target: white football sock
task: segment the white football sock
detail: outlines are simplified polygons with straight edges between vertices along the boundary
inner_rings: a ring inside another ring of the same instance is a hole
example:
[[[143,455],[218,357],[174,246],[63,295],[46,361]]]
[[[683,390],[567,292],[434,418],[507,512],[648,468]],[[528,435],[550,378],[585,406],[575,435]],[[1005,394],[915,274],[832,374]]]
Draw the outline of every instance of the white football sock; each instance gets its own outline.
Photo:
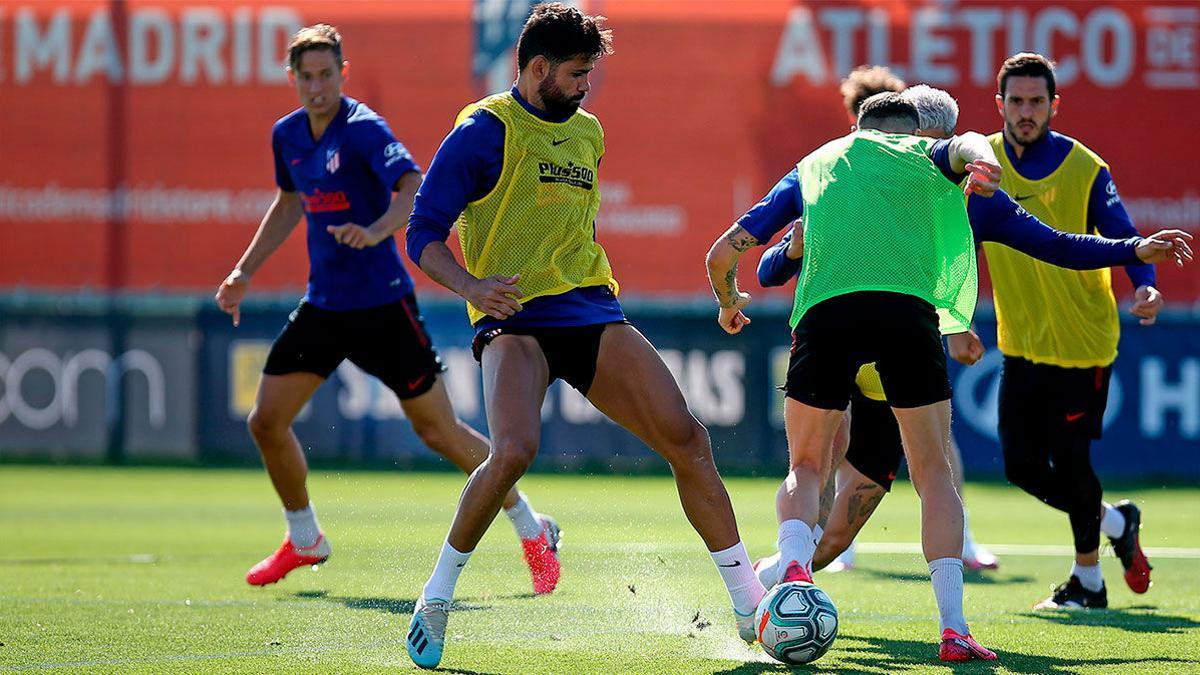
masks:
[[[1094,592],[1099,592],[1104,586],[1101,568],[1099,564],[1088,566],[1080,565],[1077,561],[1072,566],[1071,575],[1078,577],[1083,587],[1088,590]]]
[[[929,567],[933,589],[940,616],[940,631],[949,628],[962,635],[970,634],[963,611],[963,563],[961,558],[945,557],[929,562]]]
[[[427,600],[438,599],[452,602],[456,584],[459,576],[471,556],[472,552],[463,553],[458,551],[447,540],[443,546],[432,575],[424,587],[422,597]]]
[[[542,534],[543,528],[530,506],[526,497],[523,493],[518,493],[519,501],[511,508],[503,510],[512,523],[519,538],[523,540],[536,539]]]
[[[756,574],[765,587],[769,589],[779,583],[780,573],[779,567],[780,561],[780,553],[777,551],[763,559],[756,572]]]
[[[321,533],[316,517],[314,508],[311,502],[304,508],[299,510],[291,511],[285,509],[284,513],[287,524],[289,538],[295,548],[309,548],[316,543]]]
[[[779,528],[778,548],[781,555],[781,565],[785,567],[794,560],[807,570],[811,570],[813,556],[816,546],[813,531],[804,521],[797,519],[789,519],[780,523]]]
[[[739,541],[736,545],[723,550],[710,553],[727,588],[735,611],[744,616],[754,612],[766,591],[753,570],[744,545]]]
[[[1111,504],[1103,503],[1102,506],[1104,510],[1100,525],[1102,532],[1107,536],[1111,538],[1117,538],[1124,534],[1126,524],[1126,520],[1123,514],[1114,508]]]

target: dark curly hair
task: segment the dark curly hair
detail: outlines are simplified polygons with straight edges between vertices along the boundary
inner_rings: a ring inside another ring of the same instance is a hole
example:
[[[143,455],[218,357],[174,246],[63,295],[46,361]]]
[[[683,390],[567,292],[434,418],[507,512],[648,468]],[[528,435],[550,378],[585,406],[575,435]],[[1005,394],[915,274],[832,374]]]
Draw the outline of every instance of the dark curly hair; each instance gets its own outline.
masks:
[[[906,88],[906,82],[886,67],[875,65],[864,65],[856,68],[841,82],[840,89],[846,110],[854,117],[858,116],[862,103],[867,99],[876,94],[886,92],[900,92]]]
[[[598,58],[612,53],[612,31],[603,27],[605,17],[585,15],[577,9],[558,2],[537,5],[526,22],[517,44],[518,69],[523,69],[534,57],[542,55],[555,65],[578,56]]]

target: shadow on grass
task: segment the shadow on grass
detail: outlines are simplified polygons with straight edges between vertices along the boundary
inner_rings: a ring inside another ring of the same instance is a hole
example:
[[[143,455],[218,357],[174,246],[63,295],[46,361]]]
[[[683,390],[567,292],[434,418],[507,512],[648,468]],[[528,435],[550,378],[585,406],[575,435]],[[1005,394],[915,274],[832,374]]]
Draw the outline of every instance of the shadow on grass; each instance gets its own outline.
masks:
[[[746,663],[726,669],[714,671],[714,675],[755,675],[763,673],[833,673],[853,675],[879,675],[886,671],[876,670],[864,670],[846,666],[844,661],[836,667],[824,668],[818,663],[801,666],[791,666],[780,663],[758,662]]]
[[[998,661],[977,661],[955,664],[943,664],[938,661],[936,644],[932,641],[920,641],[848,635],[842,635],[834,646],[843,660],[868,670],[858,672],[886,673],[913,668],[928,669],[939,666],[950,672],[993,673],[1002,671],[1031,675],[1066,675],[1072,673],[1087,672],[1094,668],[1105,666],[1124,666],[1124,672],[1154,670],[1154,664],[1188,664],[1192,661],[1164,657],[1125,658],[1117,656],[1090,659],[1020,653],[1009,650],[997,650]],[[841,668],[840,672],[854,672]]]
[[[1180,634],[1189,629],[1200,628],[1200,622],[1185,616],[1158,613],[1156,606],[1140,605],[1126,608],[1075,610],[1062,609],[1024,612],[1022,616],[1033,618],[1064,625],[1114,628],[1137,633],[1157,633]]]
[[[338,603],[350,609],[372,610],[399,615],[411,615],[415,609],[415,599],[405,599],[370,597],[350,597],[329,595],[328,591],[304,591],[294,593],[295,597],[308,600],[317,600]],[[451,611],[473,611],[490,609],[491,605],[470,603],[455,601]]]
[[[1035,580],[1033,576],[1023,575],[1009,575],[994,571],[964,570],[964,582],[971,584],[988,585],[1024,584]],[[860,573],[888,580],[911,582],[929,582],[930,578],[928,573],[912,572],[898,572],[860,567],[855,569],[853,573]]]

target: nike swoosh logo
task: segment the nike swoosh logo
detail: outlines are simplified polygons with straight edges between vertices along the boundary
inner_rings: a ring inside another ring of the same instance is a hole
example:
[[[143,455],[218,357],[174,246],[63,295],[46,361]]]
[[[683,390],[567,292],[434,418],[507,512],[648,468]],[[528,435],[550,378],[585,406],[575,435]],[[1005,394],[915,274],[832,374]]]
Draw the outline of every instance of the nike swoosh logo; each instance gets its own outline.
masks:
[[[456,565],[457,568],[461,568],[465,566],[465,563],[460,563]]]
[[[427,373],[411,383],[406,384],[408,391],[415,391],[428,377]]]
[[[1017,202],[1023,201],[1035,196],[1035,195],[1031,194],[1030,195],[1016,196],[1013,197],[1014,201],[1019,201]]]
[[[734,568],[740,566],[740,561],[736,561],[732,564],[723,565],[719,564],[718,563],[718,567],[725,568]]]
[[[1086,413],[1084,412],[1078,412],[1080,413],[1068,414],[1067,413],[1066,418],[1067,422],[1073,422],[1078,420],[1084,417]]]
[[[292,159],[290,163],[292,164],[290,165],[296,165],[300,163],[301,163],[302,159]]]
[[[553,140],[551,143],[552,146],[557,146],[565,142],[571,138],[568,138],[570,137],[559,140]]]

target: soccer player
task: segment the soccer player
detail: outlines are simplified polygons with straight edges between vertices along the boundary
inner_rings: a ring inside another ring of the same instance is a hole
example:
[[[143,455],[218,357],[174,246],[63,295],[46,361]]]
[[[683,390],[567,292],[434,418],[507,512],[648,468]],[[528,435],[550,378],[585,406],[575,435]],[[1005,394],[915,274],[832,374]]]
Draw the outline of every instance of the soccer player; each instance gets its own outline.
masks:
[[[905,81],[883,65],[863,65],[853,69],[840,84],[840,91],[850,124],[855,126],[861,105],[868,98],[879,93],[904,91],[906,87]],[[975,541],[970,529],[967,511],[964,505],[964,537],[963,558],[964,564],[976,570],[997,569],[999,564],[995,555]],[[844,551],[824,568],[831,572],[853,569],[856,556],[854,542],[851,541]],[[964,479],[961,452],[952,434],[950,438],[950,459],[957,488],[961,496]],[[841,487],[852,486],[856,488],[863,486],[848,465],[844,464],[835,473],[834,481]],[[878,490],[866,495],[867,488],[861,488],[858,501],[864,508],[869,504],[876,505],[886,491]],[[845,441],[849,436],[850,430],[844,426],[839,432],[838,438]],[[969,334],[951,339],[952,348],[959,339],[970,339]],[[863,427],[858,437],[863,438]],[[865,517],[870,513],[861,513]],[[839,447],[844,447],[844,442]]]
[[[904,456],[899,429],[891,412],[876,369],[870,363],[859,370],[851,400],[849,440],[839,478],[836,500],[829,506],[823,496],[821,513],[827,514],[813,560],[814,570],[833,564],[865,524],[890,488]],[[1108,266],[1190,260],[1189,233],[1169,229],[1150,236],[1111,240],[1093,235],[1065,233],[1047,226],[1013,201],[1002,189],[989,199],[968,197],[967,210],[976,245],[989,241],[1000,243],[1050,264],[1071,269],[1095,269]],[[918,84],[902,94],[918,108],[920,123],[919,134],[933,138],[949,138],[954,132],[958,116],[958,105],[946,91]],[[763,287],[782,285],[799,274],[803,252],[802,240],[790,229],[781,241],[767,249],[758,266],[758,278]],[[789,199],[765,200],[755,207],[757,220],[774,219],[776,229],[796,219],[798,206],[794,191]],[[971,365],[982,356],[982,346],[972,333],[951,336],[951,355],[964,364]],[[779,554],[755,563],[756,571],[766,587],[777,583]]]
[[[831,470],[833,437],[847,408],[856,372],[865,363],[876,362],[899,425],[912,477],[922,503],[922,539],[941,616],[941,660],[996,659],[971,637],[962,609],[962,506],[948,462],[950,390],[939,328],[956,333],[969,326],[977,289],[974,248],[961,193],[948,177],[971,171],[963,190],[989,195],[998,187],[999,167],[985,139],[976,133],[939,141],[913,136],[919,123],[916,107],[899,94],[884,92],[863,102],[856,132],[830,142],[802,159],[766,199],[789,197],[799,203],[806,252],[792,316],[794,342],[786,382],[785,419],[791,469],[778,494],[779,541],[785,581],[810,581],[821,490]],[[713,244],[707,259],[710,280],[720,307],[718,322],[728,333],[738,333],[749,321],[741,310],[751,301],[736,285],[737,258],[751,246],[768,239],[784,225],[762,228],[744,216]],[[889,255],[861,254],[864,244]]]
[[[1050,266],[1003,247],[988,243],[984,248],[993,285],[998,347],[1004,356],[999,397],[999,432],[1007,479],[1045,503],[1068,514],[1076,553],[1069,578],[1036,607],[1107,607],[1107,594],[1099,563],[1100,533],[1108,537],[1124,569],[1125,582],[1136,593],[1145,593],[1150,585],[1151,567],[1140,545],[1141,512],[1130,501],[1104,502],[1101,485],[1090,461],[1090,443],[1101,436],[1112,364],[1116,357],[1120,329],[1110,270],[1072,271]],[[1015,200],[1047,224],[1067,232],[1095,232],[1112,237],[1130,237],[1137,233],[1121,201],[1106,162],[1078,141],[1049,129],[1060,103],[1053,64],[1041,54],[1020,53],[1005,59],[997,75],[996,107],[1004,122],[1003,131],[989,137],[1004,168],[1003,187]],[[1131,311],[1143,325],[1152,325],[1163,304],[1152,266],[1141,264],[1124,268],[1136,290]]]
[[[467,106],[437,152],[417,197],[407,236],[406,252],[430,277],[465,298],[476,333],[474,351],[482,366],[485,404],[493,441],[490,457],[471,475],[432,574],[417,602],[405,645],[415,664],[430,669],[441,661],[450,606],[459,575],[498,509],[502,495],[524,474],[538,451],[541,405],[550,382],[560,378],[584,394],[599,410],[644,441],[670,463],[686,515],[704,541],[730,594],[742,638],[754,641],[753,614],[764,593],[739,536],[729,498],[716,469],[706,429],[690,414],[680,389],[652,345],[626,321],[615,295],[616,285],[606,254],[595,238],[594,220],[601,200],[596,175],[605,148],[599,120],[579,107],[590,88],[589,76],[598,59],[611,52],[611,31],[602,26],[603,17],[589,16],[560,3],[538,4],[525,24],[517,45],[518,77],[512,89]],[[466,268],[459,264],[445,242],[456,221]]]
[[[275,123],[272,136],[277,193],[250,245],[216,292],[216,303],[239,324],[240,308],[253,275],[294,230],[302,215],[306,218],[310,273],[307,292],[269,352],[248,426],[285,510],[287,534],[279,550],[250,569],[245,578],[252,585],[274,584],[295,568],[324,561],[333,550],[320,527],[306,487],[307,463],[290,424],[319,387],[345,358],[377,377],[397,395],[407,418],[424,443],[468,473],[481,463],[488,452],[488,440],[455,416],[440,374],[443,368],[426,331],[415,300],[412,281],[399,258],[392,234],[404,225],[422,176],[418,167],[378,113],[340,92],[348,72],[338,31],[320,23],[297,31],[288,48],[289,75],[303,106]],[[559,529],[551,518],[533,512],[526,498],[514,488],[501,496],[518,535],[538,593],[553,591],[561,572],[556,553]]]

